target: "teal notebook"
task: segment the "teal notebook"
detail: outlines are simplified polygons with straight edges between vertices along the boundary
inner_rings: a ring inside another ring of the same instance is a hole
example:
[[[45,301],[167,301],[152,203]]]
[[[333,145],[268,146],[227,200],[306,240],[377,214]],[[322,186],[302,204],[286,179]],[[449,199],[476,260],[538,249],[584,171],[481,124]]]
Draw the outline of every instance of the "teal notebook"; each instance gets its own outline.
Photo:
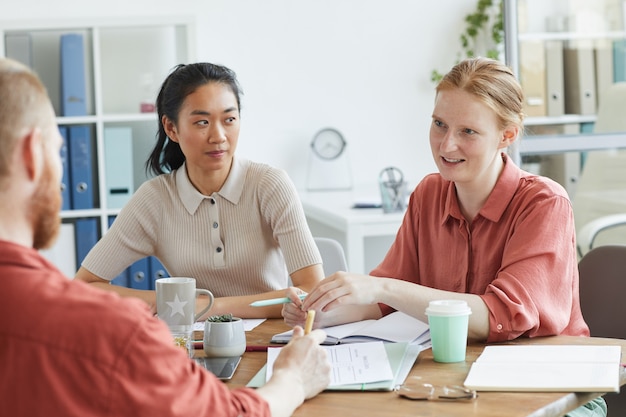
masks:
[[[392,391],[394,387],[403,383],[411,369],[423,347],[415,343],[411,344],[407,343],[384,343],[390,365],[394,375],[393,379],[389,380],[363,384],[351,384],[328,387],[327,390],[360,391]],[[257,388],[263,386],[266,380],[266,364],[250,381],[247,385],[247,387]]]

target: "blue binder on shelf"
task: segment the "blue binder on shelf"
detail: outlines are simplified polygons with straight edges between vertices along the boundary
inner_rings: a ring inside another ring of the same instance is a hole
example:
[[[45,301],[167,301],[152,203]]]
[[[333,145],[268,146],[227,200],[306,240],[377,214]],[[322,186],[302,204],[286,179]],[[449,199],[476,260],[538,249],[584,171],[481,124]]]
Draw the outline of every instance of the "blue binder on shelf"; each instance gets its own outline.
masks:
[[[60,156],[62,164],[63,173],[61,181],[62,205],[62,210],[71,210],[72,206],[71,200],[70,185],[69,177],[70,175],[69,161],[68,140],[68,128],[65,126],[59,126],[59,130],[61,135],[63,139],[63,143],[60,152]]]
[[[92,144],[90,127],[85,125],[69,126],[69,154],[70,176],[72,209],[89,209],[94,208],[94,199],[95,195],[93,177],[93,165],[95,161]]]
[[[86,256],[91,249],[98,241],[98,218],[84,218],[75,220],[76,261],[76,265],[79,267]]]
[[[120,286],[125,287],[129,287],[128,277],[129,273],[128,268],[123,271],[115,278],[111,281],[111,284]],[[115,219],[115,216],[109,216],[108,219],[108,227],[110,228],[113,223]]]
[[[133,191],[133,182],[132,131],[131,127],[124,126],[120,127],[104,127],[104,146],[106,178],[106,189],[107,207],[112,208],[122,208],[129,199]]]
[[[149,258],[147,257],[134,262],[128,269],[129,271],[129,287],[134,289],[138,289],[149,290],[151,282],[149,266]]]
[[[150,280],[150,288],[148,289],[154,290],[156,289],[155,285],[155,281],[160,278],[168,277],[169,275],[166,269],[156,256],[150,256],[149,259],[151,279]]]
[[[87,114],[86,91],[85,64],[85,52],[83,42],[83,38],[82,34],[70,33],[61,35],[60,40],[61,98],[61,112],[62,116],[83,116]]]

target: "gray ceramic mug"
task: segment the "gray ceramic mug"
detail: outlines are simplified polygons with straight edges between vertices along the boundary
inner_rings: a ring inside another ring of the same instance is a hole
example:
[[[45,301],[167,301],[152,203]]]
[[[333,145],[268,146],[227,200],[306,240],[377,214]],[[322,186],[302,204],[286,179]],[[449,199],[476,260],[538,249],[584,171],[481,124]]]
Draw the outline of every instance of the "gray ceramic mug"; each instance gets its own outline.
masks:
[[[169,277],[157,279],[155,282],[157,305],[157,314],[160,319],[166,322],[172,333],[192,332],[194,323],[211,308],[214,301],[214,296],[209,290],[196,288],[196,279],[187,277]],[[196,315],[195,311],[196,297],[201,294],[209,297],[209,305]]]

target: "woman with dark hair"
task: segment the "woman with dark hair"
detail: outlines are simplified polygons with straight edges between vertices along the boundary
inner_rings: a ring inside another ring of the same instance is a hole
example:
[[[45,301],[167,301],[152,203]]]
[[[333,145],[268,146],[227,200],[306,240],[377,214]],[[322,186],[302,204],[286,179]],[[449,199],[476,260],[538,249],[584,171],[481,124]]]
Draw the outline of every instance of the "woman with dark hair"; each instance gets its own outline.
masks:
[[[111,228],[86,257],[75,277],[123,295],[140,297],[155,309],[156,299],[154,291],[139,290],[110,285],[110,281],[135,261],[148,256],[156,256],[172,276],[186,276],[196,278],[198,287],[210,290],[217,297],[208,315],[231,313],[241,317],[280,317],[280,306],[250,307],[250,303],[257,300],[284,296],[290,277],[294,286],[309,292],[323,277],[320,255],[309,229],[294,185],[284,171],[235,156],[240,127],[240,88],[234,72],[225,67],[208,63],[177,65],[162,84],[157,100],[159,127],[156,144],[146,163],[146,168],[158,176],[143,184],[121,211]],[[200,298],[197,307],[201,308],[208,300]]]

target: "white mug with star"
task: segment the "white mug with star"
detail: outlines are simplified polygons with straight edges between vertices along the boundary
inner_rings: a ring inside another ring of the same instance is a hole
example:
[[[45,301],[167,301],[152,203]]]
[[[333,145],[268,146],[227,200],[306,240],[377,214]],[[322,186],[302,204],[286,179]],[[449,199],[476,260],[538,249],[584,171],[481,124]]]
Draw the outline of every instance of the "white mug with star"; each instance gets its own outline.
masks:
[[[170,277],[157,279],[155,283],[157,306],[157,314],[160,319],[166,322],[178,345],[187,349],[191,356],[191,337],[194,323],[211,308],[214,301],[214,296],[209,290],[196,288],[196,279],[187,277]],[[208,297],[209,301],[207,307],[195,315],[196,298],[200,295],[204,295]]]

